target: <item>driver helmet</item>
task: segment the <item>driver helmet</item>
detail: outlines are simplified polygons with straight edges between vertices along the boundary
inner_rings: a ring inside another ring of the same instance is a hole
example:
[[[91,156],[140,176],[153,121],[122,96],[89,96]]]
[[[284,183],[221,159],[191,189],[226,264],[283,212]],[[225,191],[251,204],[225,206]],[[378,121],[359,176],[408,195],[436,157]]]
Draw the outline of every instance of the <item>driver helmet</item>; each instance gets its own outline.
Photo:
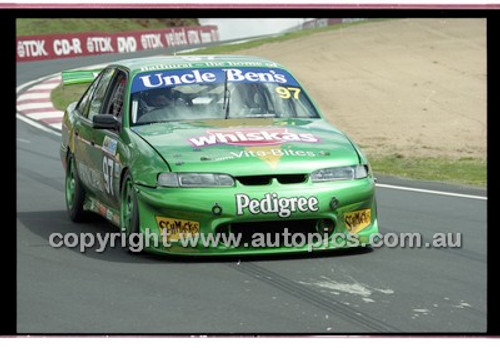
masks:
[[[265,96],[264,87],[262,84],[256,83],[246,83],[244,84],[240,84],[239,88],[240,98],[242,99],[243,105],[249,108],[266,108],[267,104]]]
[[[170,104],[171,100],[170,95],[170,90],[168,89],[156,89],[148,91],[147,92],[144,96],[145,101],[149,107],[157,108],[161,108],[166,106]]]

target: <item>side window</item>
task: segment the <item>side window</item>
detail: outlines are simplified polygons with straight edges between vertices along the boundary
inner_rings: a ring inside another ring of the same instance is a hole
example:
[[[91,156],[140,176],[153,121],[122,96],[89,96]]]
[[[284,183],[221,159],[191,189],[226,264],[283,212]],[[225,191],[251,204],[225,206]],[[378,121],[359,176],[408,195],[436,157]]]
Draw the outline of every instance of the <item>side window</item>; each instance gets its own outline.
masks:
[[[107,89],[112,78],[115,70],[114,68],[109,68],[104,71],[96,88],[91,100],[89,104],[88,113],[88,117],[91,121],[94,115],[99,114],[105,97]]]
[[[78,105],[76,109],[85,117],[87,117],[87,115],[89,107],[89,103],[102,75],[103,74],[99,74],[97,78],[94,80],[80,100]]]
[[[115,79],[113,85],[113,89],[111,93],[106,107],[104,113],[111,114],[115,116],[120,120],[123,116],[123,107],[125,95],[126,86],[126,82],[127,82],[125,73],[118,71]]]

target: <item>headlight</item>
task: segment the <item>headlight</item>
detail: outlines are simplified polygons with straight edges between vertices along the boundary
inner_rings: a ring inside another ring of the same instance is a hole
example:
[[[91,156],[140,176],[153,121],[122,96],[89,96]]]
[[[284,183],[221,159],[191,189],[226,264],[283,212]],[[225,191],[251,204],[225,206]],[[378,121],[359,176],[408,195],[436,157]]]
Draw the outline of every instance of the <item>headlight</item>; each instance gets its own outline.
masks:
[[[311,178],[313,182],[319,182],[341,180],[356,179],[367,178],[369,169],[367,165],[358,165],[356,166],[351,166],[334,168],[330,168],[322,169],[315,171],[311,174]]]
[[[161,173],[158,177],[158,185],[164,187],[233,187],[235,183],[234,179],[229,175],[225,174],[205,173]]]

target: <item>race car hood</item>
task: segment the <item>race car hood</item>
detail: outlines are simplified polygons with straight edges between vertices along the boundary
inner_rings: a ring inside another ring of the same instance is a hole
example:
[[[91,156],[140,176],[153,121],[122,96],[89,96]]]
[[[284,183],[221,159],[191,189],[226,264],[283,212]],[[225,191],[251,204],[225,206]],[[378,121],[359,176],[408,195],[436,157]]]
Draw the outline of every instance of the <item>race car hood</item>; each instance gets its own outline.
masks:
[[[275,174],[290,174],[309,173],[320,168],[355,165],[359,163],[358,154],[347,137],[337,129],[321,119],[294,119],[260,118],[258,119],[236,119],[159,123],[137,126],[132,128],[162,156],[174,172],[202,172],[227,173],[236,176]]]

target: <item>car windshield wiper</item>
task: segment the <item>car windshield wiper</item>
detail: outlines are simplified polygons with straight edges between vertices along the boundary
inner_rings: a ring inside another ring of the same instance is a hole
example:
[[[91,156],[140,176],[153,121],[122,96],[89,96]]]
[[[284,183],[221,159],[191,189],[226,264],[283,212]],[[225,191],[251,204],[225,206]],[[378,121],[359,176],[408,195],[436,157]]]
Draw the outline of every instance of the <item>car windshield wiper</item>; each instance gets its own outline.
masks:
[[[227,69],[225,72],[224,92],[223,111],[225,108],[225,119],[228,119],[230,107],[229,108],[230,100],[230,91],[228,90],[227,83],[228,78]],[[226,104],[227,102],[227,106]]]
[[[247,114],[249,115],[240,116],[240,118],[281,118],[278,115],[274,114]]]
[[[164,122],[168,122],[166,121],[150,121],[148,122],[137,122],[130,126],[133,126],[131,127],[137,126],[141,126],[153,124]]]

